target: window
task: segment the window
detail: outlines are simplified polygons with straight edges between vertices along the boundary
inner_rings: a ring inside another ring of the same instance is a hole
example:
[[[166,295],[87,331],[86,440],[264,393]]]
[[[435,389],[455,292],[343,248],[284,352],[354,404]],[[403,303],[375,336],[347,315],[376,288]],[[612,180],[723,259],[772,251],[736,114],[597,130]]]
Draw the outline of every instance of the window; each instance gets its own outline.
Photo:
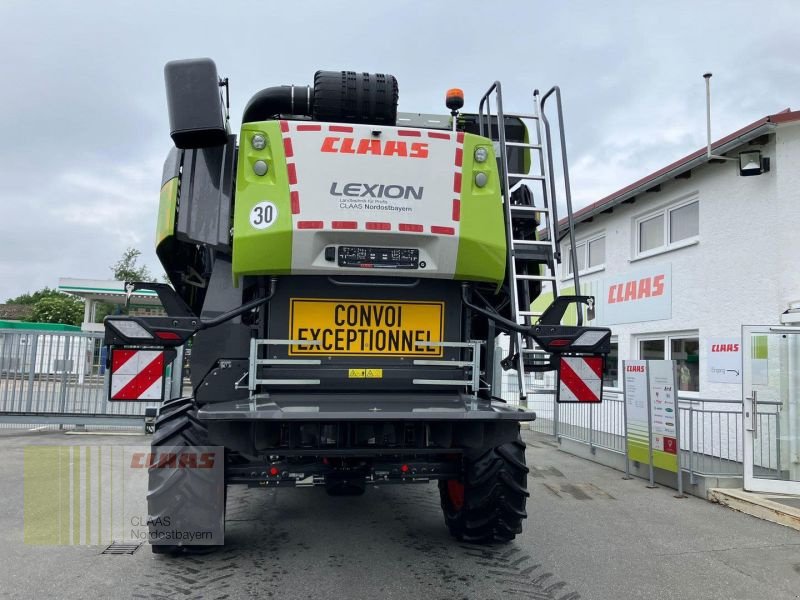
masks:
[[[677,361],[678,383],[678,387],[679,391],[699,391],[699,342],[697,338],[672,338],[670,341],[671,345],[670,352],[670,359]]]
[[[670,218],[670,243],[673,243],[698,236],[699,229],[699,203],[696,201],[672,210],[669,212]]]
[[[619,388],[619,357],[618,340],[612,338],[611,343],[611,349],[606,358],[605,367],[603,374],[603,383],[604,387]]]
[[[665,336],[659,338],[643,339],[639,341],[639,359],[644,360],[673,360],[677,362],[678,390],[686,392],[699,392],[699,340],[697,336],[682,334],[683,335]]]
[[[699,200],[695,200],[665,208],[656,213],[652,213],[637,219],[635,223],[635,255],[640,256],[645,256],[681,247],[695,242],[699,234]]]
[[[659,340],[644,340],[640,342],[640,350],[639,355],[641,360],[661,360],[665,359],[665,348],[664,339]]]
[[[664,244],[664,215],[660,215],[644,220],[639,223],[639,244],[638,251],[641,253],[661,248]]]
[[[605,235],[582,241],[576,244],[576,255],[579,274],[592,272],[600,270],[604,267],[605,259]],[[568,246],[568,251],[569,259],[566,263],[565,270],[565,277],[572,275],[572,248]]]

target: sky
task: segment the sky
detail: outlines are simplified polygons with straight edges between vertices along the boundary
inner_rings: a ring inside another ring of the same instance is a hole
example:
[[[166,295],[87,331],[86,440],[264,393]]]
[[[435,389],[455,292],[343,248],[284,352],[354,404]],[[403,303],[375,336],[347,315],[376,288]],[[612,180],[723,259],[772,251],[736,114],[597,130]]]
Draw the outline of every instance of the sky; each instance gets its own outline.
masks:
[[[569,162],[576,208],[594,201],[706,144],[704,71],[712,71],[712,133],[715,139],[759,118],[791,107],[800,109],[800,1],[786,1],[608,0],[445,3],[428,0],[307,1],[302,2],[175,0],[41,2],[34,0],[0,0],[0,82],[0,302],[22,293],[57,286],[59,277],[112,278],[110,267],[128,246],[138,248],[152,273],[162,273],[153,248],[162,164],[170,146],[162,67],[169,59],[213,57],[220,74],[230,79],[232,125],[236,130],[246,101],[261,88],[283,84],[309,85],[317,69],[394,73],[400,83],[400,111],[443,113],[445,91],[454,86],[465,90],[467,111],[476,109],[479,98],[494,80],[502,81],[506,111],[530,112],[532,89],[560,85],[563,94]]]

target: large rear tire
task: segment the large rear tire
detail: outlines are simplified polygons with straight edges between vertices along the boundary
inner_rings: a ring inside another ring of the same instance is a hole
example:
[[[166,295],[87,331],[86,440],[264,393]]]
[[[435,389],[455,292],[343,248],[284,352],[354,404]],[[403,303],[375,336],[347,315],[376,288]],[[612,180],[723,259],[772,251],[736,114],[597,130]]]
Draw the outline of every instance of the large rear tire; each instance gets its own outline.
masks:
[[[480,544],[499,542],[504,543],[513,540],[516,535],[522,532],[522,522],[527,516],[525,508],[528,494],[527,487],[527,474],[529,470],[525,462],[525,445],[518,436],[515,441],[487,450],[475,459],[465,459],[465,470],[463,480],[439,481],[440,498],[446,525],[453,536],[462,541]]]
[[[211,473],[198,469],[167,469],[150,467],[148,474],[148,520],[151,537],[157,529],[155,523],[173,522],[182,510],[191,515],[191,521],[202,523],[217,519],[221,510],[224,529],[224,520],[226,493],[223,492],[221,506],[216,496],[202,492],[209,489],[196,478],[212,477]],[[162,406],[154,427],[151,449],[154,455],[167,448],[179,452],[181,448],[193,448],[210,445],[207,428],[197,417],[197,408],[192,398],[180,398],[165,402]],[[206,553],[222,546],[211,545],[156,544],[150,544],[153,554],[175,554],[180,553],[195,554]],[[224,461],[224,456],[217,458]]]

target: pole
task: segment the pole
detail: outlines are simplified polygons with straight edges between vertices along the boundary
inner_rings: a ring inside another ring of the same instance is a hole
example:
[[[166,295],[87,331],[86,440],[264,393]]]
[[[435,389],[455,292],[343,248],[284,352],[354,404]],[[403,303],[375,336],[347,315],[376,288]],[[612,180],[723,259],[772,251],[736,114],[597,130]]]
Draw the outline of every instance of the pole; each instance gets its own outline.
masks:
[[[712,158],[711,141],[711,117],[710,112],[711,108],[710,101],[710,80],[712,73],[708,72],[703,75],[706,85],[706,99],[707,131],[707,158]]]
[[[677,386],[673,385],[673,397],[676,417],[675,424],[676,429],[677,475],[677,480],[678,494],[674,497],[681,499],[686,497],[683,492],[683,483],[681,463],[681,422]],[[677,361],[672,360],[673,378],[673,383],[677,385]]]
[[[628,442],[627,413],[627,391],[625,373],[626,372],[625,367],[627,361],[623,361],[623,428],[625,452],[625,473],[624,480],[628,480],[632,479],[630,475],[629,445]]]
[[[648,443],[649,465],[649,481],[648,488],[652,489],[657,487],[654,482],[653,450],[652,427],[652,411],[650,389],[650,361],[646,361],[646,368],[645,372],[646,380],[647,416],[648,428]]]

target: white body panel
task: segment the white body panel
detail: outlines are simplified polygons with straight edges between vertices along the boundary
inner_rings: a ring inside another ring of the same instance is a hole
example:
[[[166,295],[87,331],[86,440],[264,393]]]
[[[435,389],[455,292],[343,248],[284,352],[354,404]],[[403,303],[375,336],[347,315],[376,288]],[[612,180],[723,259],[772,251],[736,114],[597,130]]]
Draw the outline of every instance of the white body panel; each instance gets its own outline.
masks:
[[[458,249],[462,136],[450,132],[415,130],[382,126],[315,124],[291,122],[283,135],[290,140],[291,156],[287,153],[293,216],[292,272],[296,274],[316,274],[329,270],[333,273],[365,273],[362,267],[341,267],[325,258],[325,247],[343,245],[418,249],[424,268],[416,269],[381,270],[381,274],[412,275],[416,277],[452,277],[455,272]]]

